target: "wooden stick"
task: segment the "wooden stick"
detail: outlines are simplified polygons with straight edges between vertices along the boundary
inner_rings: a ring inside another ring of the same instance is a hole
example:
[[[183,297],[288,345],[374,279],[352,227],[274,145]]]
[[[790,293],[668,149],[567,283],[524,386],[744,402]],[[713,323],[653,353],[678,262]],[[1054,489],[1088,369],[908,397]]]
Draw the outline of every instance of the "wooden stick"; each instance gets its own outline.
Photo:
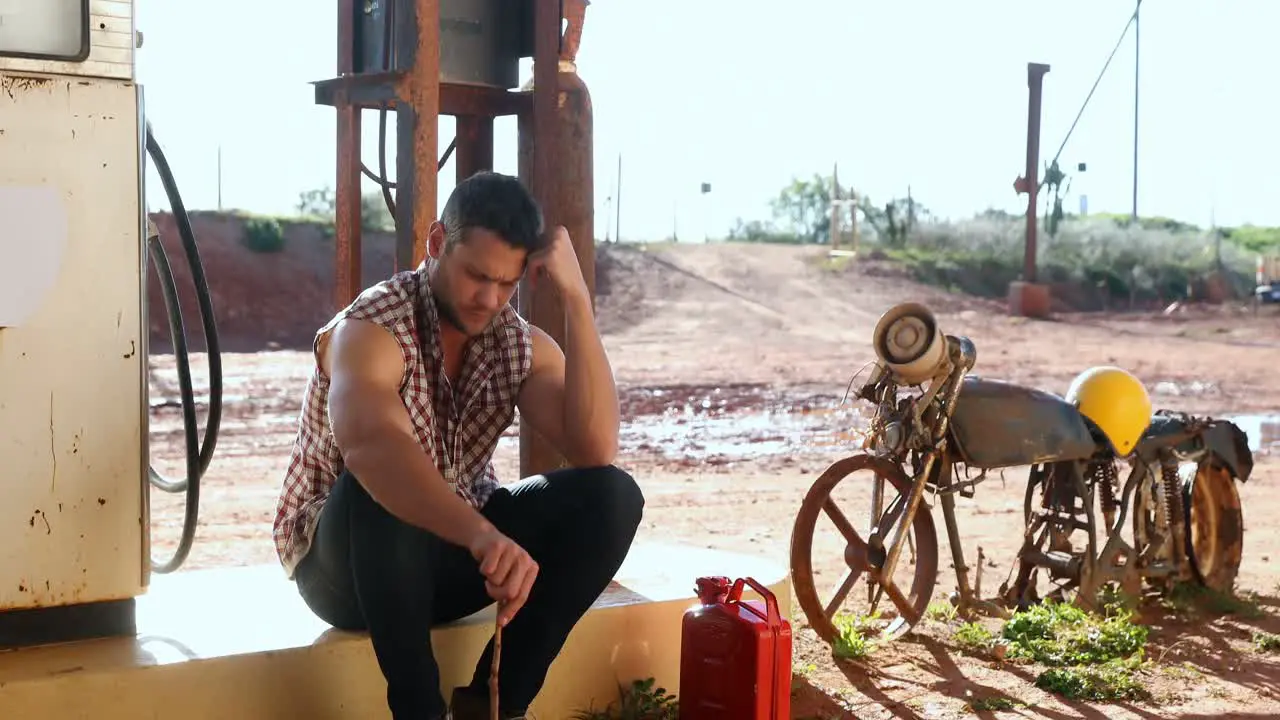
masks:
[[[490,720],[499,720],[499,676],[502,630],[501,622],[495,621],[494,642],[494,647],[489,680],[490,710]]]

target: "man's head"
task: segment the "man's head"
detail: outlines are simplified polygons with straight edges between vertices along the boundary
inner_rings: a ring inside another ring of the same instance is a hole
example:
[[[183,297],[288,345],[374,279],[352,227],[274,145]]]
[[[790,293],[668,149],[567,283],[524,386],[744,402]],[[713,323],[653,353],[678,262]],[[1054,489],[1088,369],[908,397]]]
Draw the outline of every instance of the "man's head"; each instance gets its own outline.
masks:
[[[515,178],[491,172],[480,172],[458,184],[445,204],[440,221],[432,224],[428,238],[428,254],[437,261],[431,278],[434,297],[441,318],[468,336],[480,334],[509,301],[524,273],[529,254],[541,250],[545,243],[541,211],[532,196]]]

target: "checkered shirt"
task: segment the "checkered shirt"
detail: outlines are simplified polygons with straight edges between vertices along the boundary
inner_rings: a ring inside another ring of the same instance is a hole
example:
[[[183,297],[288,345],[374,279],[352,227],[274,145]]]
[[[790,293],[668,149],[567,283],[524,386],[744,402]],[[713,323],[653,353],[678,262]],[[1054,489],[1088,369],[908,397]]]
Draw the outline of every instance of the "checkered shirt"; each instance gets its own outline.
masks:
[[[480,508],[499,485],[491,460],[499,439],[514,418],[517,395],[531,364],[532,344],[529,326],[508,304],[490,326],[468,349],[456,391],[452,391],[443,369],[437,309],[430,297],[426,265],[414,271],[403,271],[363,292],[357,299],[317,332],[315,349],[341,318],[365,319],[387,329],[398,342],[405,362],[405,373],[399,391],[421,444],[452,489],[472,506]],[[321,508],[343,468],[342,457],[331,432],[327,411],[329,379],[316,367],[308,381],[299,418],[299,426],[278,503],[273,532],[278,556],[290,579],[309,548]]]

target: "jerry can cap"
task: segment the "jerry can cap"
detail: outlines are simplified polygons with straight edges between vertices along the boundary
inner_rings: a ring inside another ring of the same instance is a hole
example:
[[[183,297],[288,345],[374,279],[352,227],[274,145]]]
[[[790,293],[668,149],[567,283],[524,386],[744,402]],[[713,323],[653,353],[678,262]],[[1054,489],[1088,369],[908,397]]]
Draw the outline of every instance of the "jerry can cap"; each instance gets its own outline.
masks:
[[[722,603],[726,600],[732,584],[731,578],[723,576],[710,576],[697,578],[695,591],[700,601],[704,604]]]

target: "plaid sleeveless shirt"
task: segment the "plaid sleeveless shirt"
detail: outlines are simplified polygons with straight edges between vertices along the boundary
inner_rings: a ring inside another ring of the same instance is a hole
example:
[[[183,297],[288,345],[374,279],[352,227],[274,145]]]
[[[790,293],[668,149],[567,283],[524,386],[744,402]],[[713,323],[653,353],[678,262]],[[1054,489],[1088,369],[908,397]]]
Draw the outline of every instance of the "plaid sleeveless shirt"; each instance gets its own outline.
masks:
[[[391,333],[400,347],[406,368],[399,391],[421,445],[454,491],[475,508],[482,507],[499,483],[490,461],[499,439],[514,418],[519,390],[531,367],[532,341],[529,326],[510,304],[505,306],[486,331],[469,344],[456,388],[452,388],[445,375],[439,340],[439,317],[428,286],[429,261],[414,271],[403,271],[369,288],[318,331],[312,353],[343,317],[370,321]],[[327,411],[329,379],[316,365],[307,383],[299,419],[299,426],[280,494],[273,530],[276,551],[290,579],[310,547],[320,511],[344,465],[331,431]]]

